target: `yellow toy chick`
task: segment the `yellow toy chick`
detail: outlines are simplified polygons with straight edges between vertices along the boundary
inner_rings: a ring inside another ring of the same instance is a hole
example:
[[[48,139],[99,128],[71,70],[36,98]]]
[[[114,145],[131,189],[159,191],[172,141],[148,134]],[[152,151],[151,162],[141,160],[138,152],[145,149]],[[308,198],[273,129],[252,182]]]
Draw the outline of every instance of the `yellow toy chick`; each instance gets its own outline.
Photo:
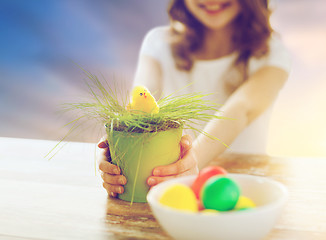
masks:
[[[145,113],[150,113],[154,114],[159,112],[159,107],[156,102],[155,98],[154,98],[146,87],[142,86],[135,86],[132,92],[131,98],[131,102],[127,105],[127,109],[128,111],[132,111],[135,113],[140,113],[138,114]]]

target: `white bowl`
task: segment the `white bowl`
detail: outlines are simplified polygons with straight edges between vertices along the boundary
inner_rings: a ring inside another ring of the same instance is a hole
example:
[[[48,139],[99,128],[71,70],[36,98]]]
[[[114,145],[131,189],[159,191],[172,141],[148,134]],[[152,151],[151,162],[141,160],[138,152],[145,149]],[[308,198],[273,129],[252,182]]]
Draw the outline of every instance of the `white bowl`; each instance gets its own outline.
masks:
[[[227,174],[230,178],[237,182],[241,190],[241,194],[250,198],[256,203],[257,207],[249,210],[235,211],[230,211],[212,215],[179,211],[163,205],[158,202],[158,200],[165,189],[169,186],[176,183],[182,183],[190,186],[197,176],[191,176],[181,177],[161,183],[151,189],[147,196],[147,200],[151,208],[154,215],[162,227],[175,239],[193,239],[197,240],[202,239],[241,240],[256,240],[261,239],[268,234],[275,224],[282,211],[282,209],[288,197],[288,191],[282,184],[268,178],[241,174]]]

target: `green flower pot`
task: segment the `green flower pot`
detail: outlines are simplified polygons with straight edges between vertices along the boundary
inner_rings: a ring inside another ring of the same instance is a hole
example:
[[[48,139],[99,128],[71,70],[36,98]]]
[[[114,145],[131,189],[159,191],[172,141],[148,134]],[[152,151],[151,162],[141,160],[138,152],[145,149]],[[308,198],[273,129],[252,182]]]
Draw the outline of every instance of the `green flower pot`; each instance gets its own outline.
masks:
[[[121,169],[122,173],[127,179],[127,183],[124,187],[124,193],[119,195],[118,197],[123,200],[133,202],[146,202],[146,196],[149,190],[149,187],[147,183],[147,178],[152,175],[153,169],[158,166],[170,164],[178,160],[180,153],[180,142],[182,134],[182,127],[178,128],[173,128],[165,131],[161,131],[153,133],[139,133],[115,131],[108,132],[112,163],[118,165]]]

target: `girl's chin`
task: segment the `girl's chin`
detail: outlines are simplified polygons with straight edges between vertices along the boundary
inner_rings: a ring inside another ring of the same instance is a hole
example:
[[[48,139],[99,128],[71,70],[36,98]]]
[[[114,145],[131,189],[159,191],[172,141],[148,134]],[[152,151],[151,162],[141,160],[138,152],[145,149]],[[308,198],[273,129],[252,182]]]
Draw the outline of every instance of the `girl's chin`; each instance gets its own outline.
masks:
[[[224,22],[207,22],[203,24],[207,30],[209,30],[216,31],[221,30],[226,28],[228,24]]]

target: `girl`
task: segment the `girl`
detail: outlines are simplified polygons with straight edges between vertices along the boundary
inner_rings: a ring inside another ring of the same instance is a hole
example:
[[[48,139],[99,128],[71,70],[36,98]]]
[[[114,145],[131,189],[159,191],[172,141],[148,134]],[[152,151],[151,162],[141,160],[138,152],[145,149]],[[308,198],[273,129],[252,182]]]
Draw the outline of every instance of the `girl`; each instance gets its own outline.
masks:
[[[170,18],[170,26],[155,28],[146,35],[141,48],[138,66],[135,78],[135,85],[146,85],[151,92],[156,92],[156,98],[172,93],[188,84],[193,83],[191,87],[185,88],[183,93],[191,91],[198,92],[217,92],[217,102],[224,104],[220,109],[224,116],[235,120],[213,120],[203,127],[207,133],[220,139],[229,146],[232,151],[251,153],[266,153],[267,134],[272,105],[288,77],[290,66],[289,56],[278,39],[273,35],[269,20],[268,0],[172,0],[168,10]],[[181,153],[180,160],[170,165],[157,167],[153,171],[153,176],[148,178],[148,185],[153,186],[170,178],[197,173],[199,168],[203,167],[211,160],[225,151],[225,145],[201,135],[196,138],[193,144],[190,135],[184,135],[181,141]],[[123,186],[127,180],[124,176],[120,175],[120,169],[107,161],[109,157],[109,149],[106,141],[102,141],[97,145],[104,150],[100,160],[99,167],[102,172],[103,186],[112,197],[124,191]]]

